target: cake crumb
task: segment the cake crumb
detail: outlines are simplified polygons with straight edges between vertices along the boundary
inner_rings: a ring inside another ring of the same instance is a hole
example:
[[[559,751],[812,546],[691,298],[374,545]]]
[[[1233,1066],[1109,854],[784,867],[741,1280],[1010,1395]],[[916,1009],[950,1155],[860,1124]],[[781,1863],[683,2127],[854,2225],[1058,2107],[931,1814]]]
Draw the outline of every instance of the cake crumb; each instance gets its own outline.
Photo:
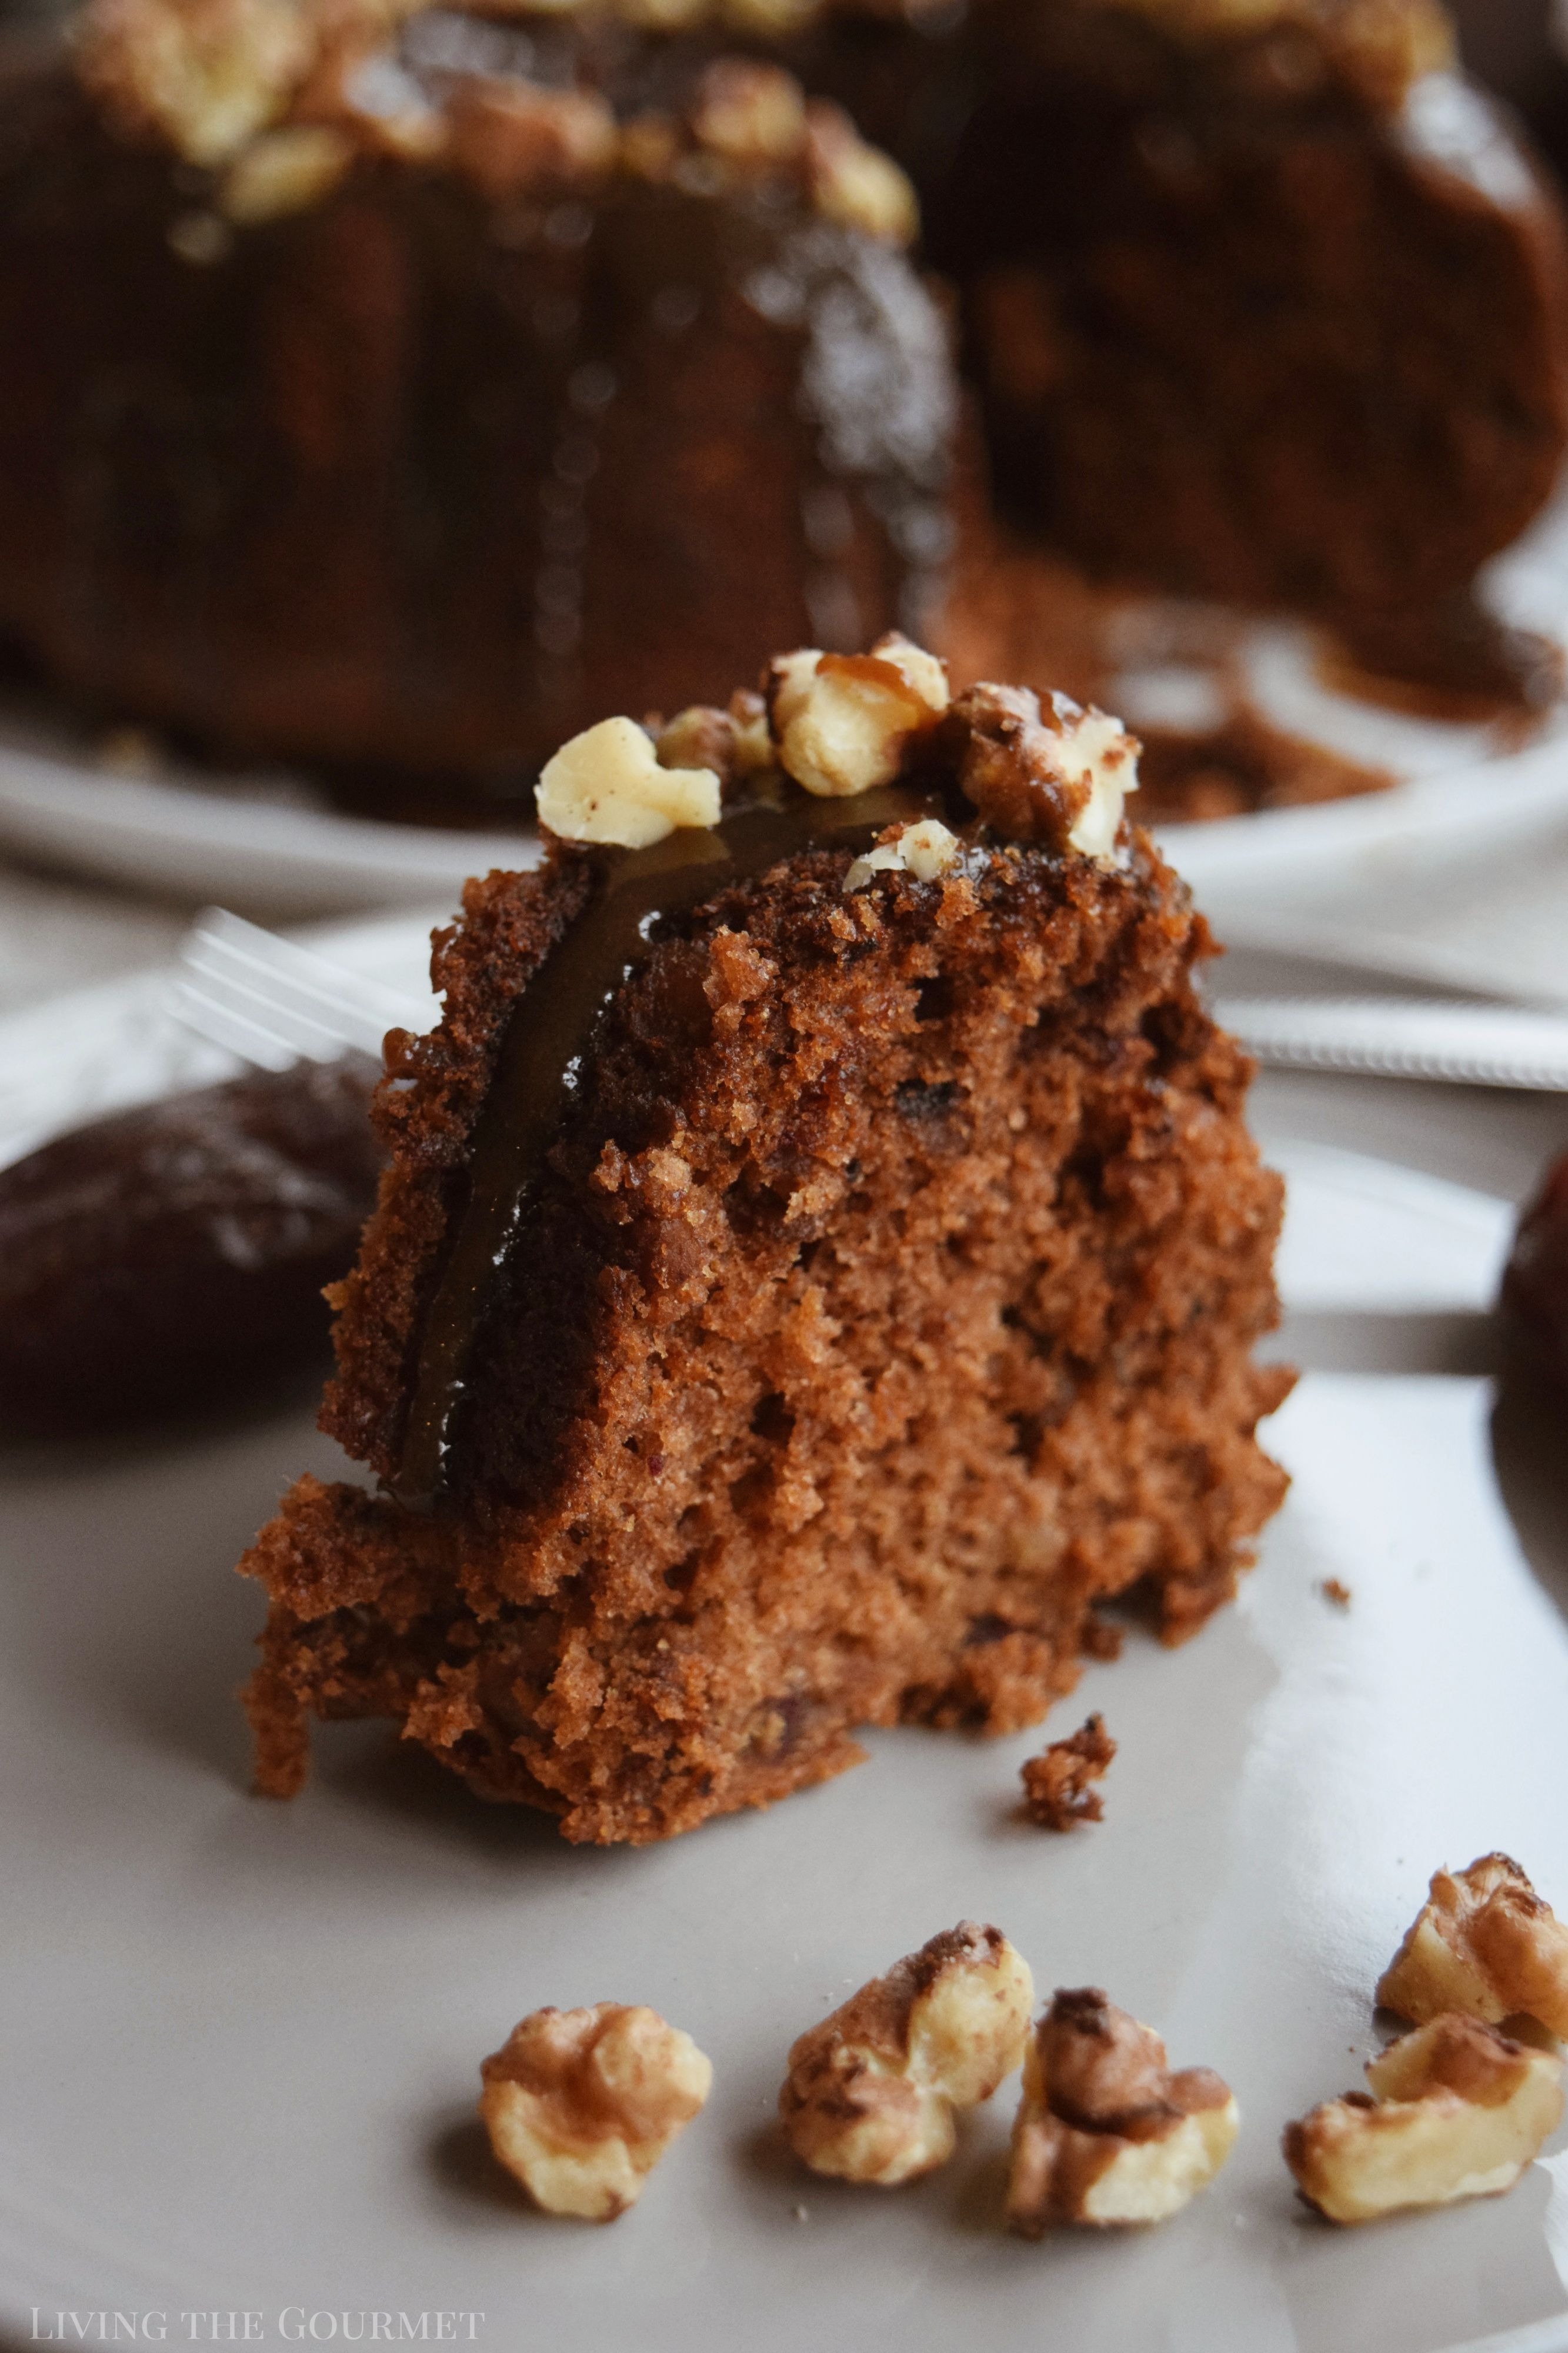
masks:
[[[1026,1810],[1030,1819],[1043,1828],[1064,1832],[1079,1822],[1101,1820],[1103,1810],[1101,1794],[1090,1785],[1102,1778],[1115,1757],[1118,1744],[1105,1730],[1102,1716],[1094,1713],[1074,1735],[1048,1746],[1041,1755],[1026,1761],[1021,1768]]]
[[[1321,1581],[1320,1589],[1323,1599],[1341,1610],[1347,1610],[1352,1607],[1353,1598],[1352,1589],[1337,1577],[1330,1577]]]

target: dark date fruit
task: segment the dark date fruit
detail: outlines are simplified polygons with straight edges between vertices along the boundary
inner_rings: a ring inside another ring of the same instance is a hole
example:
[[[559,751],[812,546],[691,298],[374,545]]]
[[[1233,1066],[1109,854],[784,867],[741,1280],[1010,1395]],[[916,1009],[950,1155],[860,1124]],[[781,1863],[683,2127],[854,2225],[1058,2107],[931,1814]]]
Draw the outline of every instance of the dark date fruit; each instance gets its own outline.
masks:
[[[1502,1305],[1517,1336],[1536,1368],[1568,1388],[1568,1154],[1550,1165],[1540,1194],[1522,1214],[1502,1285]]]
[[[236,1402],[322,1355],[331,1319],[321,1290],[347,1271],[374,1198],[383,1154],[366,1116],[377,1067],[355,1055],[328,1065],[302,1064],[282,1073],[260,1073],[116,1114],[58,1137],[0,1175],[0,1439],[107,1432]]]

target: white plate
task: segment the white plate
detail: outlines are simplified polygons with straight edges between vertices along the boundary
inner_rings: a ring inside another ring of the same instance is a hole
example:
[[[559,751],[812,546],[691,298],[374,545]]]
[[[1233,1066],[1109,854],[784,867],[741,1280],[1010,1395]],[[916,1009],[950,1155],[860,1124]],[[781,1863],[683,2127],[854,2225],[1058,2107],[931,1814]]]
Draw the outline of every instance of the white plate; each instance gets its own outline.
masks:
[[[538,849],[526,836],[426,829],[336,815],[310,786],[279,776],[219,777],[188,766],[143,776],[105,773],[79,732],[0,707],[0,842],[30,856],[132,887],[298,915],[426,901],[457,892],[468,874],[532,863]],[[1327,868],[1353,880],[1392,856],[1439,860],[1498,850],[1548,830],[1568,811],[1568,732],[1562,725],[1521,754],[1489,756],[1484,731],[1412,721],[1327,693],[1313,681],[1305,633],[1274,625],[1251,633],[1247,668],[1256,698],[1279,719],[1365,761],[1390,765],[1405,781],[1385,794],[1163,830],[1162,838],[1187,879],[1200,891],[1237,883],[1272,893]],[[1489,596],[1510,619],[1568,638],[1568,492],[1489,571]]]
[[[517,2353],[765,2353],[982,2344],[1005,2353],[1556,2353],[1568,2345],[1568,2154],[1558,2142],[1508,2199],[1342,2235],[1303,2213],[1277,2153],[1285,2118],[1352,2084],[1375,2042],[1369,1992],[1437,1863],[1503,1846],[1568,1910],[1568,1552],[1521,1438],[1480,1377],[1416,1369],[1472,1356],[1510,1223],[1501,1203],[1347,1154],[1293,1145],[1283,1282],[1308,1358],[1374,1369],[1308,1375],[1272,1430],[1297,1484],[1239,1604],[1175,1654],[1132,1632],[1119,1664],[1090,1667],[1053,1731],[1101,1706],[1120,1744],[1103,1825],[1057,1840],[1016,1821],[1016,1769],[1039,1734],[987,1744],[916,1731],[873,1736],[869,1765],[816,1791],[646,1852],[571,1850],[542,1817],[484,1806],[374,1725],[319,1733],[316,1781],[288,1809],[246,1795],[247,1738],[234,1696],[262,1609],[230,1566],[289,1477],[338,1460],[303,1412],[156,1444],[14,1459],[0,1467],[0,2325],[18,2344],[111,2331],[121,2312],[148,2338],[265,2342],[370,2340],[375,2313],[484,2315],[449,2337]],[[995,2227],[1011,2086],[973,2122],[950,2168],[900,2193],[853,2192],[796,2171],[769,2126],[788,2041],[868,1975],[963,1914],[996,1919],[1049,1985],[1097,1982],[1167,2034],[1174,2061],[1221,2068],[1245,2110],[1237,2154],[1211,2192],[1155,2235],[1020,2244]],[[715,2094],[628,2218],[602,2232],[528,2214],[490,2168],[472,2117],[477,2062],[527,2009],[610,1997],[651,2002],[694,2032],[716,2062]],[[79,1074],[76,1117],[101,1107],[103,991],[51,1009],[59,1070]],[[423,925],[404,922],[337,944],[362,968],[406,984]],[[174,1034],[126,1014],[149,1092]],[[0,1078],[28,1035],[26,1016],[0,1029]],[[1348,1614],[1321,1598],[1327,1576],[1353,1588]]]

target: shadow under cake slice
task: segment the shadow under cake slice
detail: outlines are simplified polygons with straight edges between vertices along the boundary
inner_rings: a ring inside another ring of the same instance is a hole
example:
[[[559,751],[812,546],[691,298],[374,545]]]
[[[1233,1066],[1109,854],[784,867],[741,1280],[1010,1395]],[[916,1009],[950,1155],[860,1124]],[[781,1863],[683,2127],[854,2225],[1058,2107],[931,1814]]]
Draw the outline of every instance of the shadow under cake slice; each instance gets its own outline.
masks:
[[[1225,1600],[1286,1482],[1253,1434],[1289,1381],[1250,1357],[1278,1313],[1270,1267],[1281,1201],[1242,1120],[1249,1063],[1202,1009],[1192,972],[1212,944],[1182,882],[1120,814],[1137,748],[1114,722],[1060,699],[979,686],[950,704],[940,666],[896,639],[860,658],[791,656],[773,665],[766,727],[754,697],[676,721],[658,741],[616,721],[567,746],[541,786],[559,824],[568,770],[588,829],[619,808],[623,774],[709,810],[640,848],[555,839],[541,871],[475,881],[433,964],[447,1013],[429,1038],[396,1040],[376,1113],[392,1161],[357,1269],[339,1293],[338,1368],[322,1424],[380,1476],[381,1493],[301,1480],[244,1563],[272,1599],[251,1705],[263,1788],[286,1795],[303,1778],[307,1716],[386,1715],[483,1794],[550,1809],[574,1840],[646,1841],[812,1783],[856,1760],[855,1727],[903,1720],[1014,1730],[1073,1683],[1097,1599],[1149,1579],[1173,1640]]]

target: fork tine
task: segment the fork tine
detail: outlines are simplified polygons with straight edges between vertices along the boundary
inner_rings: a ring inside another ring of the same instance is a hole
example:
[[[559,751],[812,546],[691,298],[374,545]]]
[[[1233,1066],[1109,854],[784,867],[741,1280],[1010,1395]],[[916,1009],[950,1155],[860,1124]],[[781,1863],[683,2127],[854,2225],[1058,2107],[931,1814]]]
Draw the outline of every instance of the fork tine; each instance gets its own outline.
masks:
[[[263,1070],[284,1071],[301,1058],[296,1046],[254,1021],[238,1016],[232,1008],[184,982],[179,983],[171,997],[171,1008],[184,1025]]]
[[[393,989],[347,971],[220,908],[205,910],[181,949],[183,968],[174,1010],[188,1025],[267,1068],[281,1068],[298,1058],[328,1060],[353,1046],[379,1059],[384,1032],[391,1027],[422,1028],[426,1018],[422,1009]]]

